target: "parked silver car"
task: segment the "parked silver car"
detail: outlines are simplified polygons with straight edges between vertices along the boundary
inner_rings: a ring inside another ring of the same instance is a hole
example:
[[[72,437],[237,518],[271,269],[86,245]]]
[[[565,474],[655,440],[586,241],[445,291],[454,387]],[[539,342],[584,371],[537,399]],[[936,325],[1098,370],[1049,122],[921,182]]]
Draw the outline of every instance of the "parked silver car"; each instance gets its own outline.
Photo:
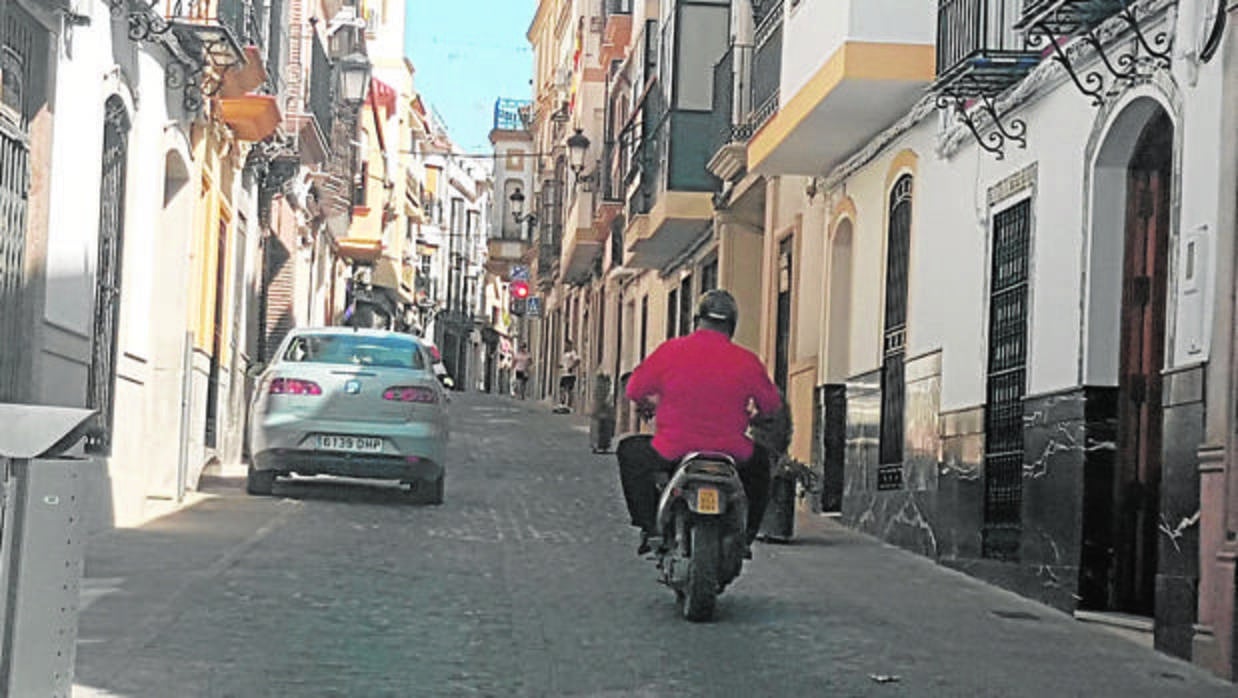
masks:
[[[430,503],[442,503],[444,491],[444,464],[449,433],[448,396],[434,375],[431,351],[413,336],[387,331],[335,327],[295,330],[282,343],[272,363],[261,371],[250,416],[251,456],[246,487],[251,494],[270,494],[276,477],[293,473],[300,475],[331,475],[398,480],[410,484],[415,492],[427,491]]]

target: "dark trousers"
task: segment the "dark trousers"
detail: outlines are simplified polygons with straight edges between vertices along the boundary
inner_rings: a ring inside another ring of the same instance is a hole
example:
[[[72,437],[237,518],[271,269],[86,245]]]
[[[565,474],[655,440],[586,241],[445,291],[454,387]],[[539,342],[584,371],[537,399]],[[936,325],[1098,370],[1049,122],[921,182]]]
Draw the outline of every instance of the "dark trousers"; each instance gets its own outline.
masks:
[[[672,473],[678,463],[665,459],[652,447],[652,435],[637,435],[624,438],[616,448],[622,486],[632,524],[652,533],[656,531],[656,520],[659,495],[655,480],[657,472]],[[747,534],[750,542],[755,538],[768,503],[770,480],[769,454],[765,449],[756,444],[751,460],[738,464],[738,472],[748,500]]]

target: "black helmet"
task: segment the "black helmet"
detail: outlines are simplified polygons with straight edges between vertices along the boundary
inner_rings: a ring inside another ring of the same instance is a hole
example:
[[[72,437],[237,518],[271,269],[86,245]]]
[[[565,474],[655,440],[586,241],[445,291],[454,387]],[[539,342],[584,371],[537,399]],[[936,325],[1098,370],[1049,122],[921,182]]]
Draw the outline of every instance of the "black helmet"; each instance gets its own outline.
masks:
[[[734,298],[729,292],[719,289],[714,289],[702,294],[698,302],[695,320],[699,322],[707,320],[713,322],[728,325],[729,333],[733,333],[737,325],[738,317],[738,307]]]

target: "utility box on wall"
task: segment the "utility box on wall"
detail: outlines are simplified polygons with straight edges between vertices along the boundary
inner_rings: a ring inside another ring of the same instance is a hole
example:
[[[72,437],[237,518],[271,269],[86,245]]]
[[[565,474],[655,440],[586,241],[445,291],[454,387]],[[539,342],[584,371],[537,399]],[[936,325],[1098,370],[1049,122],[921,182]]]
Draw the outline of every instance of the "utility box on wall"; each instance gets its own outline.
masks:
[[[0,594],[0,695],[66,697],[71,696],[77,634],[79,587],[83,572],[82,475],[91,461],[60,457],[84,436],[94,411],[82,409],[0,404]]]
[[[1214,276],[1213,241],[1210,226],[1202,225],[1181,234],[1177,259],[1178,302],[1174,365],[1178,366],[1209,360],[1213,318]]]

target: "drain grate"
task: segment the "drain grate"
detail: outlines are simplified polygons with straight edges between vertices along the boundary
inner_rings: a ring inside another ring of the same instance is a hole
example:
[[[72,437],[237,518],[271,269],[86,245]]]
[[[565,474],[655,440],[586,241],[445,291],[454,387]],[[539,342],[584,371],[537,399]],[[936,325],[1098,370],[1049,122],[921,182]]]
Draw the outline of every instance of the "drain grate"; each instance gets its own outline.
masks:
[[[1040,620],[1039,616],[1024,611],[1010,610],[1003,610],[997,609],[989,611],[994,615],[1005,619],[1014,620],[1023,620],[1036,621]]]

